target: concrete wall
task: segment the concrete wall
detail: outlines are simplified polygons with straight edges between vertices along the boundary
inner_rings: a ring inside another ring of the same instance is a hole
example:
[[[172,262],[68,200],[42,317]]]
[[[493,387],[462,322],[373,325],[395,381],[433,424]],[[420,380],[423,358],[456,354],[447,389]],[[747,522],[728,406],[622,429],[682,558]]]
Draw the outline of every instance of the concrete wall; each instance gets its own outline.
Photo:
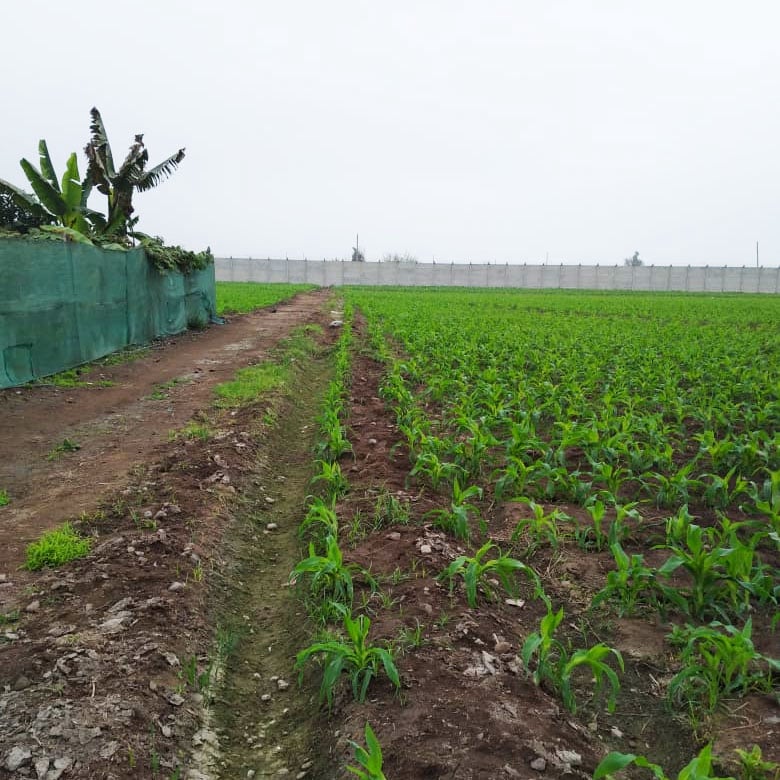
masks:
[[[272,259],[216,258],[216,277],[218,281],[240,281],[310,283],[322,286],[359,285],[501,287],[660,291],[780,293],[780,268],[647,266],[526,265],[412,263],[355,263],[347,261],[320,261]]]

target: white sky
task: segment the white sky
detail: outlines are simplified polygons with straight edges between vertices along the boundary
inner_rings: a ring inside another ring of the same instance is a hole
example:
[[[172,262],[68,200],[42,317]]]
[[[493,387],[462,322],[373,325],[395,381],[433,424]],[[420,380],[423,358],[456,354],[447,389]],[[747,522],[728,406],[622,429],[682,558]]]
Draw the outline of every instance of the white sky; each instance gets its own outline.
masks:
[[[70,151],[81,151],[88,137],[89,108],[96,104],[102,113],[116,157],[122,157],[136,132],[144,132],[153,165],[183,145],[188,153],[178,172],[156,190],[135,197],[140,229],[195,250],[210,245],[219,256],[349,257],[357,231],[370,260],[391,252],[409,252],[421,260],[523,262],[619,263],[637,249],[647,264],[753,265],[758,240],[762,265],[780,265],[778,202],[780,175],[780,4],[775,0],[502,0],[396,0],[392,2],[299,0],[137,0],[131,4],[99,0],[3,0],[0,29],[4,78],[0,112],[0,177],[24,186],[19,157],[37,162],[37,140],[46,137],[59,174]]]

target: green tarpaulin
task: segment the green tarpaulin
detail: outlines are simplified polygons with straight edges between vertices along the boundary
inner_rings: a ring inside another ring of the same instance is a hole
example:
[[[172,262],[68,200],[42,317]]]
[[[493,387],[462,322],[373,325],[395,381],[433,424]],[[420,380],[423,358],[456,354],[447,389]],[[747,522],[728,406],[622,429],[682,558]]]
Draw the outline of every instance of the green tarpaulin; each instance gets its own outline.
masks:
[[[131,344],[143,344],[157,337],[178,333],[189,327],[202,327],[216,315],[214,266],[186,275],[176,272],[161,273],[148,261],[142,249],[111,251],[75,243],[2,239],[0,243],[0,388],[18,385],[98,358]]]

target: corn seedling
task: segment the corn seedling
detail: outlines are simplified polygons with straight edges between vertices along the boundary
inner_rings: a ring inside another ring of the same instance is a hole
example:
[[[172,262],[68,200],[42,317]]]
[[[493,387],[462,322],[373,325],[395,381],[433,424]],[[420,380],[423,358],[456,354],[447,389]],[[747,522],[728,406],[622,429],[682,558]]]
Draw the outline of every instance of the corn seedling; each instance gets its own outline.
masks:
[[[309,660],[315,657],[321,657],[324,665],[320,691],[320,700],[327,703],[328,708],[332,707],[335,691],[342,674],[346,674],[349,678],[354,699],[359,702],[363,702],[372,679],[378,676],[382,668],[396,689],[400,688],[400,678],[392,653],[388,648],[372,644],[368,638],[371,622],[365,614],[353,619],[346,609],[341,608],[346,635],[345,639],[331,639],[321,642],[316,642],[297,654],[295,667],[299,672],[299,682],[302,681],[304,669]]]
[[[719,604],[725,591],[735,592],[734,583],[729,579],[724,566],[725,559],[732,551],[720,546],[716,530],[712,528],[703,528],[690,522],[685,529],[685,535],[683,540],[681,529],[673,533],[666,545],[658,546],[662,549],[668,549],[673,553],[657,571],[660,576],[667,577],[681,567],[686,570],[691,579],[691,590],[684,602],[680,602],[693,617],[701,618],[707,613],[722,612]]]
[[[599,764],[593,774],[593,780],[610,780],[617,773],[625,769],[633,763],[637,767],[649,769],[657,780],[671,780],[664,770],[660,765],[652,763],[645,757],[640,755],[611,752]],[[676,780],[734,780],[734,778],[723,778],[713,775],[712,743],[708,743],[697,756],[678,773]]]
[[[321,555],[317,554],[314,543],[309,544],[309,556],[297,564],[290,575],[291,583],[306,578],[310,580],[309,589],[312,596],[324,609],[322,615],[326,620],[334,616],[339,606],[351,610],[354,596],[353,573],[367,580],[373,592],[376,588],[376,582],[369,573],[356,564],[344,563],[343,555],[336,538],[328,535],[325,540],[325,554]]]
[[[313,484],[320,482],[324,483],[326,495],[331,503],[333,503],[348,492],[348,483],[342,472],[340,465],[336,462],[330,462],[326,460],[318,460],[316,462],[320,469],[319,473],[314,476],[311,481]]]
[[[692,716],[698,718],[699,713],[710,715],[718,709],[726,698],[745,695],[752,690],[767,692],[771,687],[772,674],[780,671],[780,661],[762,655],[756,651],[752,639],[752,622],[749,618],[741,630],[715,621],[708,626],[675,628],[669,638],[670,643],[681,647],[680,657],[682,668],[669,683],[668,693],[670,701],[676,706],[686,708]]]
[[[312,497],[306,516],[299,526],[298,532],[300,537],[304,536],[308,530],[315,538],[320,536],[338,538],[339,522],[335,511],[333,502],[327,502],[319,497]]]
[[[604,601],[617,602],[619,616],[634,615],[640,605],[657,606],[656,587],[656,574],[655,569],[645,566],[643,554],[628,555],[618,542],[609,546],[615,560],[616,568],[607,574],[606,584],[594,597],[592,603],[593,608]]]
[[[453,484],[451,505],[449,509],[432,510],[428,515],[434,517],[434,524],[453,534],[459,539],[466,541],[470,538],[469,514],[478,512],[477,506],[467,502],[474,497],[481,499],[483,494],[482,488],[473,485],[462,489],[457,476]]]
[[[570,521],[571,517],[557,508],[545,515],[544,506],[522,496],[513,500],[527,505],[532,514],[530,518],[522,518],[516,524],[511,537],[511,542],[515,542],[522,538],[527,538],[529,543],[527,552],[531,553],[544,544],[548,544],[556,550],[562,537],[558,521]]]
[[[471,557],[463,555],[458,557],[443,571],[438,575],[437,579],[448,582],[452,593],[456,578],[461,578],[464,583],[468,605],[475,609],[478,599],[478,590],[480,586],[488,597],[493,599],[493,593],[488,581],[488,577],[498,577],[507,593],[514,596],[517,591],[515,576],[518,572],[528,576],[534,584],[536,596],[546,600],[539,576],[535,571],[521,561],[501,554],[500,550],[491,542],[487,542]],[[483,560],[489,551],[494,548],[498,549],[499,557]]]
[[[0,507],[7,506],[10,502],[10,498],[8,492],[4,489],[0,489]]]
[[[524,643],[521,652],[522,661],[526,669],[530,671],[532,658],[536,657],[536,667],[531,677],[536,685],[547,683],[561,698],[565,706],[572,712],[576,712],[576,701],[572,685],[572,676],[579,667],[586,667],[591,673],[596,685],[596,693],[608,683],[610,689],[607,705],[609,713],[614,711],[620,684],[616,673],[604,660],[611,654],[616,658],[620,671],[625,670],[621,654],[615,649],[600,643],[588,649],[580,649],[570,654],[561,642],[553,636],[564,617],[563,607],[555,613],[548,602],[546,615],[541,620],[539,631],[531,634]]]
[[[381,746],[368,722],[365,726],[365,736],[366,744],[365,748],[352,741],[350,743],[359,766],[347,765],[347,770],[362,780],[387,780],[382,770],[383,760]]]
[[[780,764],[772,761],[767,761],[763,759],[762,751],[759,745],[753,745],[750,750],[738,749],[735,750],[740,763],[740,780],[778,780],[780,777]]]

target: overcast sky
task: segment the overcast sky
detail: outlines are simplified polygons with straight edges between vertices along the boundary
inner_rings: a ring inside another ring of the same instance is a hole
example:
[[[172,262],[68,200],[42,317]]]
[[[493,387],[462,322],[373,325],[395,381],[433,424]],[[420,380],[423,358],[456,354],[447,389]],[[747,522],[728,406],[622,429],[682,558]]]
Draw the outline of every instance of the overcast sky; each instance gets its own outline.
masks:
[[[123,156],[135,133],[143,131],[153,164],[185,145],[188,153],[178,172],[156,190],[136,197],[140,229],[196,250],[210,245],[217,256],[348,258],[357,232],[370,260],[395,252],[441,261],[619,263],[637,249],[646,264],[753,265],[758,240],[762,265],[780,265],[779,185],[780,179],[780,4],[775,0],[537,0],[396,0],[392,2],[299,0],[136,0],[132,4],[87,0],[4,0],[0,25],[3,66],[0,177],[24,185],[19,157],[37,161],[37,140],[46,138],[59,173],[70,151],[81,151],[87,139],[91,105],[100,108],[117,157]]]

